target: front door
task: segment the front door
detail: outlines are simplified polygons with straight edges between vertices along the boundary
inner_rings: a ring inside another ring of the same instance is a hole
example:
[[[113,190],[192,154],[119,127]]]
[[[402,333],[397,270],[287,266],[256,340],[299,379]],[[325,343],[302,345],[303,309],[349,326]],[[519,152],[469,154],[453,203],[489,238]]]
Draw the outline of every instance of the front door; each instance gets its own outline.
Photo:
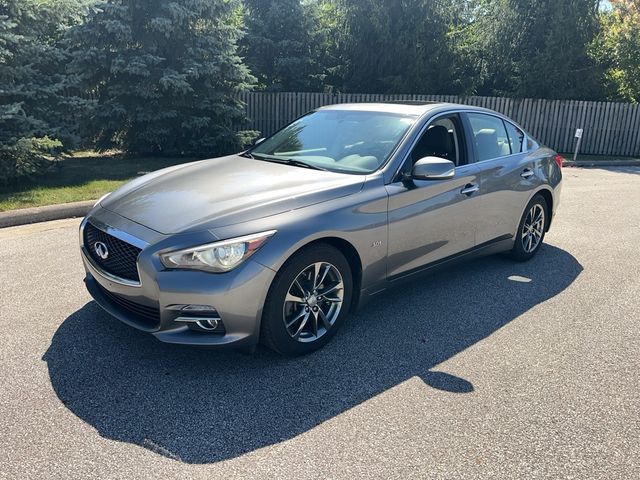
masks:
[[[418,159],[428,156],[436,156],[453,161],[456,166],[454,178],[444,180],[403,180],[400,176],[393,182],[386,186],[389,197],[388,216],[389,221],[388,246],[388,278],[393,279],[419,270],[423,267],[474,247],[476,224],[479,208],[476,200],[479,183],[478,166],[468,163],[467,147],[460,117],[457,113],[439,117],[429,124],[400,171],[407,174]]]

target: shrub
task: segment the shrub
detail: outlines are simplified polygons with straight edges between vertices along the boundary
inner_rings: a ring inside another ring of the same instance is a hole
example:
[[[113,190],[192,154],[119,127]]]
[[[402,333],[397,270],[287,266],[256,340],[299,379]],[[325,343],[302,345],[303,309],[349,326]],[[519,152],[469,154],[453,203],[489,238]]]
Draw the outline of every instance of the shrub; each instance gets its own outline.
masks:
[[[0,144],[0,185],[7,185],[48,172],[55,166],[55,156],[63,144],[59,141],[45,136],[40,138],[22,138],[11,144]]]

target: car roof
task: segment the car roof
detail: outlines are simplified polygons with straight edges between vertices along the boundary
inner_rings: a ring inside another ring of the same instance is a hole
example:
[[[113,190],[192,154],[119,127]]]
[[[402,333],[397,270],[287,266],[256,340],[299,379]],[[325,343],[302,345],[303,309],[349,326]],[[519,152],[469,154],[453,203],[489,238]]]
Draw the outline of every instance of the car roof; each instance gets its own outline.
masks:
[[[496,113],[484,108],[466,105],[442,102],[379,102],[377,103],[347,103],[328,105],[320,107],[317,110],[340,110],[363,111],[403,114],[421,116],[426,113],[435,110],[457,109],[462,108],[470,110],[482,111]]]

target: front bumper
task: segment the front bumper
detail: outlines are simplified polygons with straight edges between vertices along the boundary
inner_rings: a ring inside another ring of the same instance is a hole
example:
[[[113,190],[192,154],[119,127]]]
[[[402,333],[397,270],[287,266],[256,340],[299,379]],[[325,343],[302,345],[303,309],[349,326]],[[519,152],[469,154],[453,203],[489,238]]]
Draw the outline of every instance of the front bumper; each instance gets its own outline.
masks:
[[[81,240],[81,253],[86,273],[85,284],[90,294],[103,309],[126,324],[154,335],[158,340],[169,343],[210,346],[249,346],[258,343],[262,309],[275,272],[250,259],[232,271],[220,274],[189,270],[168,270],[163,267],[156,252],[164,249],[171,244],[171,237],[167,236],[160,238],[156,231],[143,232],[136,223],[130,228],[136,232],[141,244],[147,245],[138,256],[139,285],[128,285],[118,281],[104,271],[89,257]],[[176,320],[183,315],[180,308],[185,305],[206,305],[214,307],[224,326],[221,332],[206,332],[191,328],[190,324]],[[126,232],[129,221],[110,212],[100,210],[84,219],[81,229],[88,220],[99,228],[110,228]],[[185,243],[198,244],[201,239],[179,237],[177,248],[181,248]]]

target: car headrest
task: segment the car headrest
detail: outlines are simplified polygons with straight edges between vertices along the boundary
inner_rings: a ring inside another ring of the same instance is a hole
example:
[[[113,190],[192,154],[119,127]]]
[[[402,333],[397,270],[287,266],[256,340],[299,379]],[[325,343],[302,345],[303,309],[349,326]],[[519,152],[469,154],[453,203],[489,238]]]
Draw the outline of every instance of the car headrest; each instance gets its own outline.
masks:
[[[415,161],[427,156],[435,156],[447,159],[451,156],[453,150],[452,140],[447,128],[441,125],[437,125],[428,129],[423,136],[414,150],[413,155],[413,160]]]
[[[498,137],[496,131],[492,129],[482,129],[477,132],[475,136],[477,150],[480,159],[483,160],[500,157],[502,153],[501,147],[498,143]]]

